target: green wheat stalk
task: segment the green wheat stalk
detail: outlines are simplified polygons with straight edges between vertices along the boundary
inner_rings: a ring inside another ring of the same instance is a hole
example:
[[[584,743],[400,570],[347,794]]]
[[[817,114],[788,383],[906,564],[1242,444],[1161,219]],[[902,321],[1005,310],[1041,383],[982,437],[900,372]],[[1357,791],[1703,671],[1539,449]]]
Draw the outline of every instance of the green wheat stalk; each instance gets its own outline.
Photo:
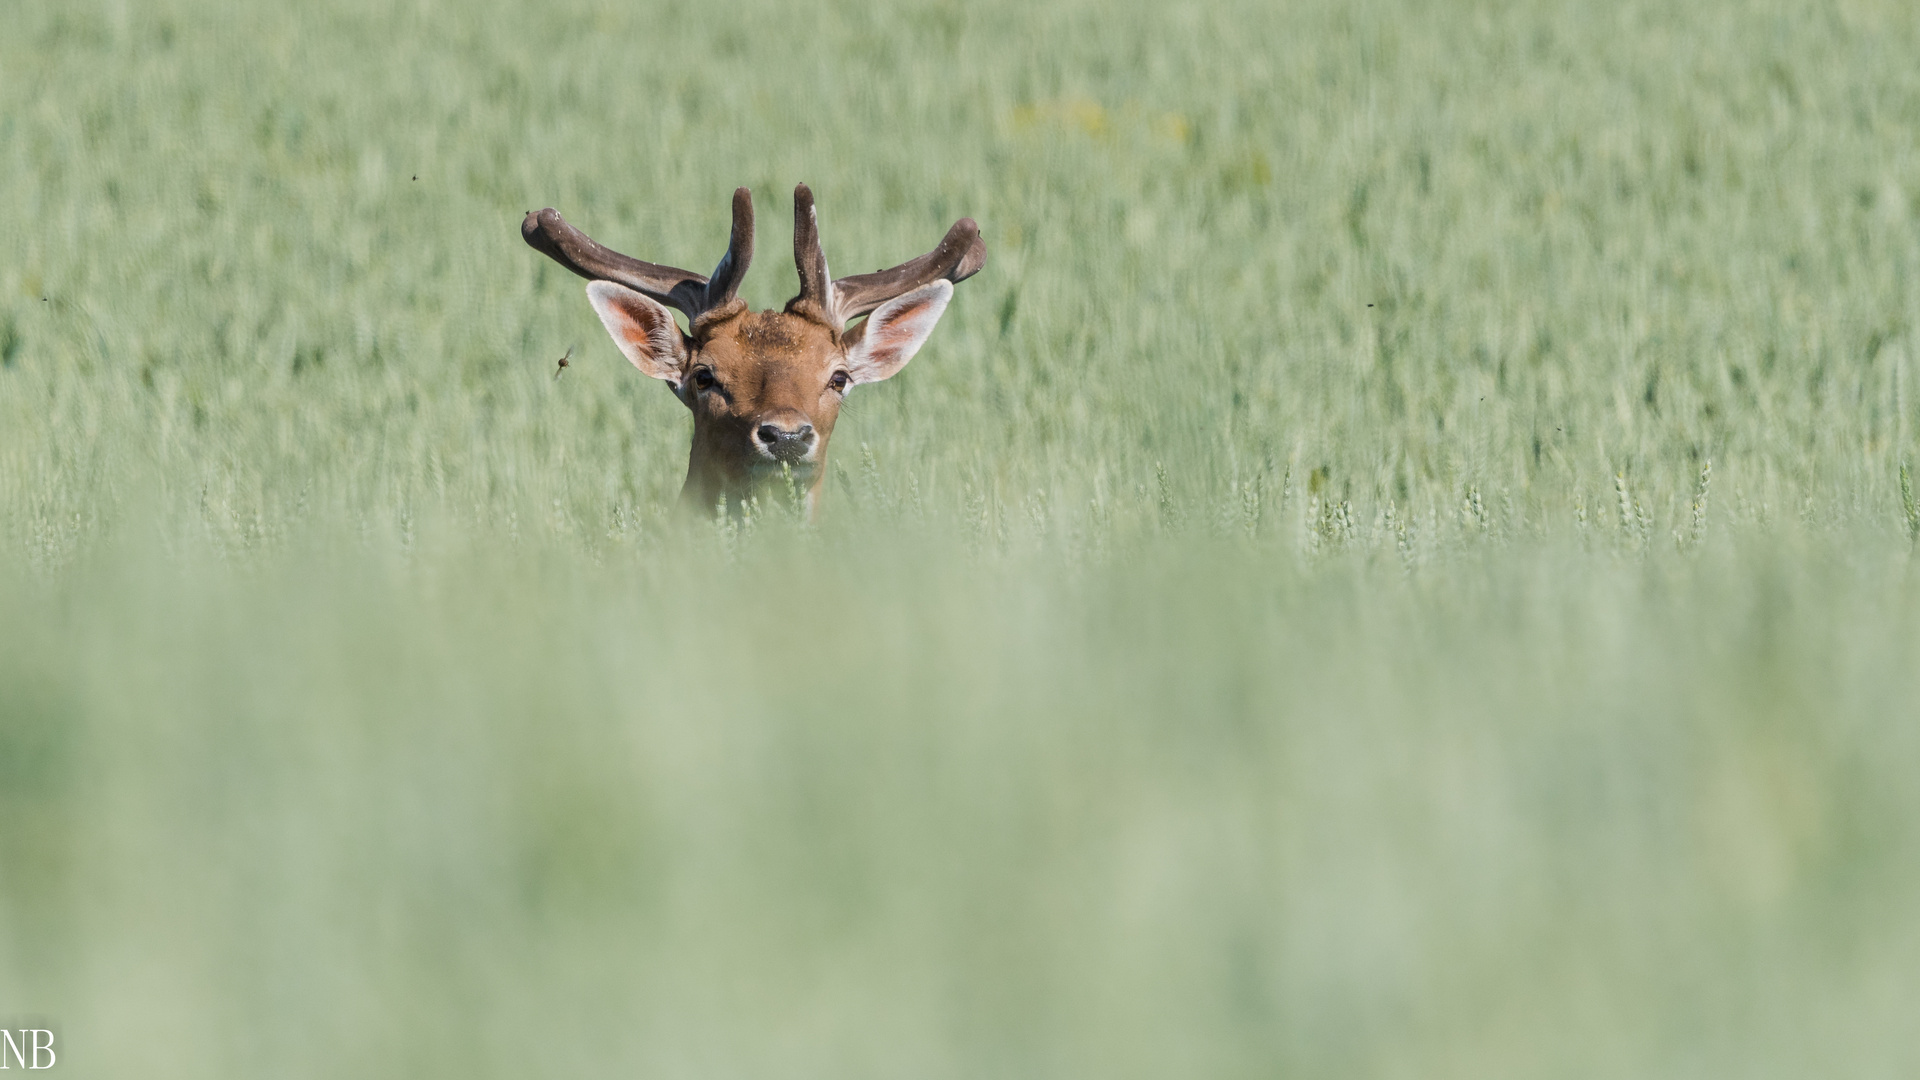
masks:
[[[1899,470],[1900,489],[1905,517],[1911,543],[1920,544],[1920,504],[1916,504],[1911,471],[1907,463],[1903,462]]]

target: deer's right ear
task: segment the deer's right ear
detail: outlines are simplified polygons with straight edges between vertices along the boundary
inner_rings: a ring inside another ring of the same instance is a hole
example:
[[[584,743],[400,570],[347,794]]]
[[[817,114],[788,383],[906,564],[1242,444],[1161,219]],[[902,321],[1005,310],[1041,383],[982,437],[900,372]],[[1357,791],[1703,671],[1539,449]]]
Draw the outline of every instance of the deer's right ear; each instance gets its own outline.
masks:
[[[685,338],[667,309],[639,292],[611,281],[594,280],[585,287],[589,300],[621,352],[642,373],[657,379],[676,381],[680,379],[689,354]]]

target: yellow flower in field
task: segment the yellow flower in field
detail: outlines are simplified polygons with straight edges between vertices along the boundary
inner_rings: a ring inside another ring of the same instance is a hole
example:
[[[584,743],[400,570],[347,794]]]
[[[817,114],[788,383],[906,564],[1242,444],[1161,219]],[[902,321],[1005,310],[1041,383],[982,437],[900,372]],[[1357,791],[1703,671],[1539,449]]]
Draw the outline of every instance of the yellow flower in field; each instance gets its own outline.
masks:
[[[1014,107],[1012,117],[1014,125],[1019,130],[1030,130],[1041,126],[1078,128],[1086,134],[1098,137],[1109,133],[1108,112],[1098,103],[1082,97],[1025,104]]]

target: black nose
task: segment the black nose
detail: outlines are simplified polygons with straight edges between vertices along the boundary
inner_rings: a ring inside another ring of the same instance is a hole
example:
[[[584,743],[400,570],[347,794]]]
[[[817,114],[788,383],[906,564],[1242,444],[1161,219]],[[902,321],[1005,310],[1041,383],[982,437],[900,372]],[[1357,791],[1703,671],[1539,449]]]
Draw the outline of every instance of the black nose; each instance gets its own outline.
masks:
[[[801,457],[808,451],[814,439],[814,429],[811,423],[803,423],[792,429],[784,428],[772,423],[763,423],[757,427],[756,436],[777,458],[788,459]]]

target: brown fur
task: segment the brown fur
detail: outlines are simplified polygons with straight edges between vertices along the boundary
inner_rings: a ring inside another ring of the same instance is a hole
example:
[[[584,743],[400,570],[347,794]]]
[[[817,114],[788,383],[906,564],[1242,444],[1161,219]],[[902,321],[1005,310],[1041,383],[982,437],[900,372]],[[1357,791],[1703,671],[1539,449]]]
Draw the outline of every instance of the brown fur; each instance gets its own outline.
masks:
[[[702,512],[749,496],[757,481],[782,476],[786,469],[805,490],[810,514],[825,475],[826,451],[845,393],[854,383],[879,381],[897,372],[924,341],[951,297],[951,285],[980,271],[987,251],[972,218],[957,220],[934,251],[887,270],[829,281],[811,192],[803,183],[795,189],[795,257],[803,291],[781,311],[750,312],[736,294],[753,255],[753,207],[747,188],[735,190],[729,248],[712,278],[632,258],[605,247],[570,225],[552,208],[526,214],[520,231],[528,244],[589,281],[588,296],[624,354],[642,373],[668,382],[694,415],[695,427],[682,500]],[[691,334],[682,333],[662,304],[686,315]],[[842,332],[849,320],[869,318]],[[862,340],[872,326],[874,341]]]
[[[755,432],[763,422],[790,428],[810,423],[817,441],[809,460],[793,464],[794,479],[805,489],[811,506],[824,479],[827,447],[844,395],[830,385],[834,372],[845,370],[845,349],[836,334],[819,323],[782,311],[751,312],[710,328],[694,346],[677,394],[694,414],[695,427],[683,499],[700,510],[710,510],[724,497],[744,497],[756,479],[780,474],[780,465],[755,449]],[[696,373],[704,368],[712,373],[716,384],[705,392],[695,386]]]

